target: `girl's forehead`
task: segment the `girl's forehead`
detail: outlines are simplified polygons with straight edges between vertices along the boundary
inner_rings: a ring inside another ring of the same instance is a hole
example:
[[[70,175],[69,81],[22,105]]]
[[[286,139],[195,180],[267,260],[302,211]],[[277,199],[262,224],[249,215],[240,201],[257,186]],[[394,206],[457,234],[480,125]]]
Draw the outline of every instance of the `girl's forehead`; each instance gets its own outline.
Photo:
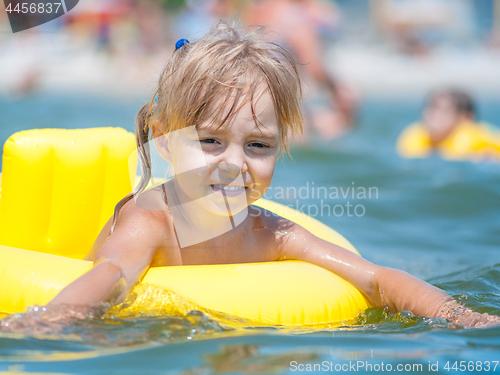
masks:
[[[238,100],[227,100],[227,97],[220,99],[213,105],[212,114],[208,119],[196,125],[197,129],[215,130],[229,126],[235,122],[246,123],[250,126],[258,125],[259,126],[277,122],[277,117],[270,92],[266,91],[250,97],[242,94]]]

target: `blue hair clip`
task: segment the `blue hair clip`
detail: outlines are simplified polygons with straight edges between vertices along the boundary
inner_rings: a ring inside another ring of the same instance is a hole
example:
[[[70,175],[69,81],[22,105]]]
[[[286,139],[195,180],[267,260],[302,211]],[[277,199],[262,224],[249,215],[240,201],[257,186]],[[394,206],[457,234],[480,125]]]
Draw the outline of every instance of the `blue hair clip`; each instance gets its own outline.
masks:
[[[156,102],[158,102],[158,97],[155,97],[154,100]]]
[[[181,38],[183,39],[179,39],[175,44],[175,50],[177,50],[183,46],[184,44],[189,43],[190,43],[187,39]]]

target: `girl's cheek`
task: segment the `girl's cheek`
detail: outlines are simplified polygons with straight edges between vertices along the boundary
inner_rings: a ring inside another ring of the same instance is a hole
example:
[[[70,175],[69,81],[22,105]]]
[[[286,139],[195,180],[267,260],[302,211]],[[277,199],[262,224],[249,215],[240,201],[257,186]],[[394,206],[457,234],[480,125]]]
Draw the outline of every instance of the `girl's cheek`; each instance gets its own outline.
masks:
[[[198,147],[192,147],[187,147],[182,151],[180,153],[179,157],[177,158],[178,170],[182,172],[186,172],[190,170],[197,170],[201,168],[205,167],[209,164],[209,160],[207,160],[207,155]]]

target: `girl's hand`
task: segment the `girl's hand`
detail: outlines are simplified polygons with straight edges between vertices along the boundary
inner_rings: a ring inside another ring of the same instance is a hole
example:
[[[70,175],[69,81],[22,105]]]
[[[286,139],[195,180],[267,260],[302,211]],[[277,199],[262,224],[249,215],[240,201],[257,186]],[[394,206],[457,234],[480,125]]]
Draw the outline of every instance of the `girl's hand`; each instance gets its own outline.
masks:
[[[53,334],[59,332],[76,321],[102,315],[107,310],[107,306],[103,305],[94,307],[75,305],[61,304],[59,305],[51,305],[30,307],[27,312],[23,313],[15,314],[10,315],[0,320],[0,332],[19,333],[31,335],[36,334]]]
[[[475,312],[457,302],[452,298],[449,298],[441,307],[438,313],[439,317],[447,318],[450,322],[469,326],[475,328],[483,328],[495,326],[500,326],[500,316],[492,315],[485,313],[481,313]]]
[[[378,266],[345,249],[316,237],[298,225],[293,224],[286,229],[286,234],[280,238],[281,252],[281,259],[297,259],[318,265],[333,272],[347,281],[357,288],[373,306],[381,308],[388,307],[390,312],[408,311],[418,316],[437,317],[445,318],[454,323],[468,325],[472,327],[486,327],[500,324],[500,317],[475,312],[459,304],[445,292],[402,271],[385,267]]]

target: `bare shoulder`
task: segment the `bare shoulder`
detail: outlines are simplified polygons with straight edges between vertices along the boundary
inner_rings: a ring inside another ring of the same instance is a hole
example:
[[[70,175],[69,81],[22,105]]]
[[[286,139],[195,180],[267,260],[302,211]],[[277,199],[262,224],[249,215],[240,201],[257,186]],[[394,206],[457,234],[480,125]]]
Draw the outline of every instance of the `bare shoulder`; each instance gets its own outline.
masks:
[[[86,257],[87,260],[94,260],[106,253],[115,249],[123,249],[134,248],[136,252],[149,251],[163,247],[167,238],[172,238],[173,230],[173,224],[167,207],[165,203],[160,188],[155,188],[143,193],[125,203],[119,211],[115,227],[112,234],[111,229],[113,221],[113,217],[110,218],[99,234],[90,253]]]
[[[261,223],[261,225],[267,228],[273,233],[278,251],[279,256],[279,260],[290,259],[296,259],[307,260],[315,254],[321,254],[327,251],[331,254],[336,253],[340,255],[344,254],[351,255],[351,252],[327,241],[320,239],[308,230],[296,223],[280,216],[274,213],[259,207],[251,206],[250,215],[254,216],[256,221]]]
[[[120,227],[127,226],[129,230],[150,232],[155,231],[160,228],[164,228],[168,221],[169,215],[167,214],[168,208],[164,200],[160,187],[157,187],[144,192],[130,200],[122,207],[118,215],[115,231]]]
[[[282,217],[270,211],[263,208],[252,205],[249,208],[249,216],[251,216],[253,220],[253,226],[254,230],[264,230],[271,240],[273,242],[272,247],[277,256],[275,260],[281,260],[286,259],[286,249],[289,239],[295,237],[295,234],[300,234],[304,231],[312,235],[299,225],[292,221]]]
[[[249,216],[253,217],[255,223],[259,223],[269,229],[282,234],[286,231],[290,230],[294,227],[298,226],[297,224],[274,213],[261,207],[250,205],[249,208]]]

